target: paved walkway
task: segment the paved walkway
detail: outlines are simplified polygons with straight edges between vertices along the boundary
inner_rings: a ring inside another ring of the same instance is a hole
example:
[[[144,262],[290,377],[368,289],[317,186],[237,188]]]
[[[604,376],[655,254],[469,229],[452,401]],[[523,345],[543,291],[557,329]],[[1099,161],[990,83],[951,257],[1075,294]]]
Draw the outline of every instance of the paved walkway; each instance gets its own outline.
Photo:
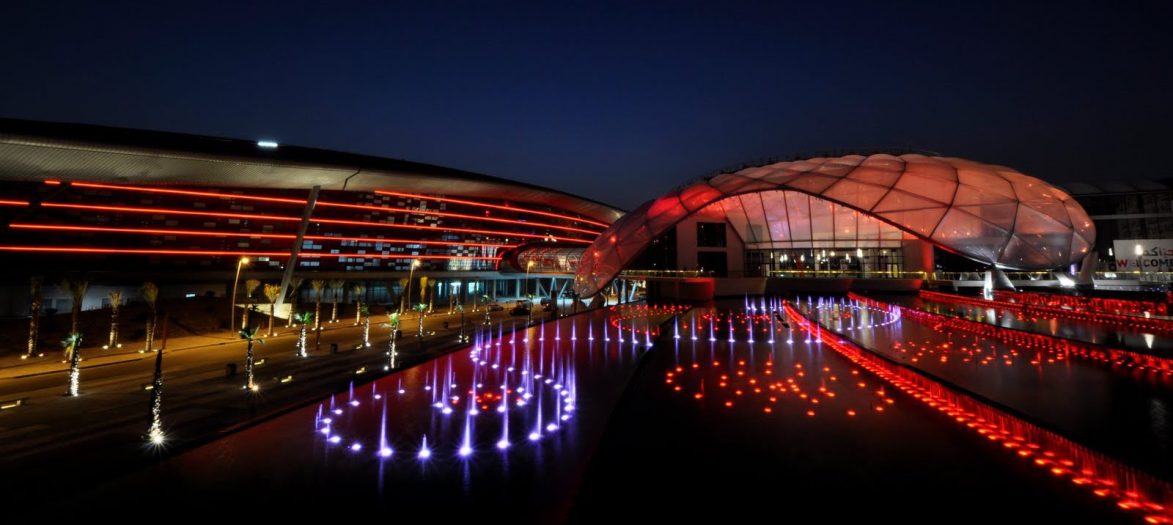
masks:
[[[45,344],[42,348],[43,356],[25,359],[19,352],[0,356],[0,380],[61,372],[69,368],[61,348]],[[143,341],[124,342],[123,348],[103,350],[99,347],[83,347],[81,351],[82,360],[81,369],[92,368],[153,358],[154,354],[141,352]],[[188,350],[207,348],[239,342],[238,333],[225,331],[206,335],[171,337],[164,341],[157,338],[156,346],[165,344],[165,352],[180,352]],[[299,336],[299,328],[288,328],[284,319],[275,325],[276,335],[265,340],[293,338]],[[419,314],[408,312],[401,317],[401,330],[406,334],[413,332]],[[347,318],[334,323],[323,323],[323,332],[355,327],[353,319]],[[436,308],[426,319],[459,319],[458,313],[448,314],[446,306],[443,310]],[[388,321],[386,315],[371,316],[372,333],[386,331],[382,326]],[[469,307],[465,314],[466,321],[471,323],[479,320],[484,313],[483,308],[474,313]],[[542,313],[535,313],[535,319],[540,318]]]

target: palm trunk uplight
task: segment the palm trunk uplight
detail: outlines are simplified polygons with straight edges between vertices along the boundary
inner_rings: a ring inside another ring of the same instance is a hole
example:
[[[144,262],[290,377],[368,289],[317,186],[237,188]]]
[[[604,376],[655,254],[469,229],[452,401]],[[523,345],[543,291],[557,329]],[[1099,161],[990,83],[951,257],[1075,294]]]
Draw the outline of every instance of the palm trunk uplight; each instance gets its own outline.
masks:
[[[320,311],[321,307],[322,291],[327,281],[316,279],[311,281],[311,286],[315,293],[314,329],[316,331],[321,331],[321,324],[320,320],[321,318]]]
[[[295,316],[300,326],[299,338],[297,345],[297,356],[303,358],[308,357],[307,338],[307,328],[312,319],[312,314],[306,312]]]
[[[389,316],[389,323],[386,325],[390,327],[390,336],[388,348],[386,355],[386,362],[384,367],[384,371],[389,371],[395,368],[397,364],[397,357],[396,344],[400,322],[400,317],[398,313],[391,313]]]
[[[360,314],[363,315],[363,332],[362,334],[363,348],[370,348],[370,321],[367,309],[367,307],[360,307]]]
[[[32,357],[38,354],[39,340],[39,324],[43,300],[42,293],[42,278],[39,276],[35,276],[30,279],[30,311],[29,330],[27,351],[23,358],[27,358]]]
[[[259,342],[263,344],[265,340],[256,338],[257,332],[257,328],[244,328],[239,333],[239,337],[246,341],[247,345],[245,367],[246,383],[243,388],[253,393],[259,390],[259,386],[255,380],[254,368],[255,362],[254,343]]]
[[[330,323],[336,323],[338,316],[338,307],[340,295],[344,295],[345,281],[338,279],[334,279],[329,282],[329,286],[331,290],[331,294],[332,309]]]
[[[121,291],[111,291],[108,295],[110,300],[111,312],[111,324],[108,343],[103,349],[116,348],[123,346],[118,342],[119,330],[119,316],[122,298]]]
[[[142,286],[141,291],[142,297],[149,309],[149,314],[146,327],[145,346],[141,352],[148,352],[152,350],[157,317],[156,304],[158,293],[158,288],[153,282],[147,282]]]
[[[70,362],[69,377],[69,382],[67,391],[67,395],[74,397],[79,396],[80,364],[80,353],[81,335],[75,332],[69,335],[63,342],[67,356]]]
[[[151,423],[147,433],[148,441],[152,444],[158,446],[163,444],[165,440],[165,435],[162,424],[161,414],[163,382],[162,367],[164,351],[160,349],[156,356],[155,368],[151,392]]]
[[[352,291],[353,296],[356,302],[356,326],[360,321],[362,316],[368,314],[363,311],[363,295],[365,292],[365,286],[361,284],[357,284],[353,286]]]

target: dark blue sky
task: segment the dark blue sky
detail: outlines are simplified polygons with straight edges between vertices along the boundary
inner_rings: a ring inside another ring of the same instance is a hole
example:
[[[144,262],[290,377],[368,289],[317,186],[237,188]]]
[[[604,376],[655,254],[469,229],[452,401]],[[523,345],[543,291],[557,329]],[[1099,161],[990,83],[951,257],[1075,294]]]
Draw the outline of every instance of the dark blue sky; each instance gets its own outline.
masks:
[[[833,149],[908,147],[1003,164],[1052,181],[1173,177],[1166,154],[1173,144],[1173,12],[1159,3],[1057,3],[1047,8],[1020,2],[972,7],[855,2],[846,4],[623,2],[609,4],[457,2],[384,3],[188,2],[179,7],[157,2],[89,2],[85,5],[7,1],[0,3],[0,65],[0,116],[103,124],[245,138],[272,137],[284,142],[434,163],[555,187],[628,208],[692,177],[746,162]]]

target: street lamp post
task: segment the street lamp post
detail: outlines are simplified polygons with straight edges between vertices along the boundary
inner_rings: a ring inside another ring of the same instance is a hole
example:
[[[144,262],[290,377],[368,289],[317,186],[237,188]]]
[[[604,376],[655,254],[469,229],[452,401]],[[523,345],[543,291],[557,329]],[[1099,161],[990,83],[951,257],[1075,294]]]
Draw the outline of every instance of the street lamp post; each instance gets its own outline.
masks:
[[[234,331],[235,302],[237,294],[239,279],[241,272],[243,266],[248,265],[250,261],[248,257],[241,257],[238,261],[235,276],[232,294],[230,301],[230,333]]]
[[[406,305],[406,301],[411,300],[411,290],[414,271],[420,264],[420,259],[413,259],[409,271],[409,278],[405,295],[400,306],[400,314],[402,315],[404,311],[404,306]]]
[[[526,268],[525,291],[525,295],[528,300],[529,298],[529,293],[528,288],[530,271],[534,264],[532,260],[527,263]],[[531,300],[529,307],[527,310],[527,326],[532,324],[532,311],[534,306]]]

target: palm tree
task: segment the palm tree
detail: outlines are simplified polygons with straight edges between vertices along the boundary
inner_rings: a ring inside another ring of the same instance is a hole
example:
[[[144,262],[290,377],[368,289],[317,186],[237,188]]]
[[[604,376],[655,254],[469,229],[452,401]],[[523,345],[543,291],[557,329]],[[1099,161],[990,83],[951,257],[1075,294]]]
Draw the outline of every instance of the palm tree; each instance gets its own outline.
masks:
[[[417,337],[423,338],[423,323],[426,312],[427,307],[426,303],[421,302],[416,305],[413,309],[419,312],[418,317],[418,324]]]
[[[460,323],[459,342],[468,342],[469,338],[466,334],[465,323],[465,310],[463,304],[456,304],[455,308],[460,315]]]
[[[344,294],[345,281],[340,279],[334,279],[329,281],[329,286],[331,290],[332,310],[330,323],[335,323],[337,319],[339,296]]]
[[[399,313],[402,314],[407,307],[407,303],[410,301],[410,297],[406,297],[406,288],[409,283],[409,278],[400,278],[398,282],[399,282],[400,297],[399,306]]]
[[[363,319],[363,335],[362,333],[363,348],[370,348],[369,336],[370,332],[369,309],[365,306],[359,307],[359,314]]]
[[[246,293],[245,298],[245,306],[243,310],[241,327],[247,327],[249,323],[249,313],[252,308],[252,301],[253,295],[258,287],[262,284],[258,279],[247,279],[245,285],[245,289]]]
[[[321,329],[320,318],[320,310],[322,295],[322,291],[326,284],[326,281],[319,279],[311,280],[311,286],[315,293],[314,331],[318,331]]]
[[[391,332],[390,336],[388,349],[386,353],[386,362],[384,367],[384,371],[389,371],[395,367],[397,358],[396,346],[396,342],[400,324],[400,317],[398,313],[388,313],[389,322],[383,326],[389,327]]]
[[[141,289],[141,295],[150,310],[150,314],[147,323],[145,345],[143,352],[148,352],[152,350],[157,317],[156,303],[158,294],[158,288],[153,282],[145,282]]]
[[[297,317],[294,313],[297,311],[297,306],[300,286],[303,284],[305,278],[295,277],[291,279],[290,288],[290,316],[288,319],[288,323],[287,327],[292,327]]]
[[[88,281],[82,280],[75,280],[65,279],[59,286],[60,290],[72,297],[72,309],[71,334],[76,333],[80,333],[79,328],[79,319],[83,300],[89,285]]]
[[[484,309],[484,318],[483,325],[487,326],[491,325],[491,308],[487,306]],[[485,304],[489,304],[491,298],[487,295],[481,295],[482,299]]]
[[[294,316],[300,325],[300,332],[297,347],[297,356],[303,358],[308,357],[307,340],[307,326],[313,319],[312,314],[308,312],[304,312]]]
[[[254,363],[255,359],[254,348],[254,342],[259,342],[264,344],[264,340],[256,338],[257,332],[257,327],[240,329],[239,337],[247,342],[247,348],[245,365],[246,383],[244,388],[250,391],[257,391],[259,388],[254,379]]]
[[[427,283],[428,291],[428,313],[434,312],[434,300],[435,292],[437,281],[433,279],[429,279]]]
[[[111,307],[111,325],[108,343],[105,348],[117,348],[121,346],[118,342],[119,328],[119,315],[122,298],[122,293],[119,291],[109,291],[108,295]]]
[[[81,334],[74,332],[69,335],[62,343],[65,348],[65,353],[70,362],[69,383],[67,393],[70,397],[75,397],[79,395],[79,378],[80,372],[79,368],[80,358],[80,344],[82,339]]]
[[[268,335],[273,337],[273,320],[275,316],[275,304],[277,299],[280,295],[280,286],[277,284],[265,284],[263,290],[265,296],[269,302],[270,308],[268,326]]]
[[[161,418],[161,410],[163,381],[162,368],[164,352],[162,347],[157,354],[155,363],[155,367],[151,392],[151,423],[147,433],[148,441],[155,446],[162,445],[165,439],[165,434],[163,430]]]
[[[43,299],[42,294],[42,277],[38,276],[33,276],[30,280],[30,311],[29,334],[27,352],[24,357],[28,358],[37,354],[39,342],[39,324]]]
[[[362,303],[363,297],[366,290],[365,286],[361,284],[355,284],[352,288],[352,295],[356,301],[356,324],[360,323],[361,316],[364,315]]]

